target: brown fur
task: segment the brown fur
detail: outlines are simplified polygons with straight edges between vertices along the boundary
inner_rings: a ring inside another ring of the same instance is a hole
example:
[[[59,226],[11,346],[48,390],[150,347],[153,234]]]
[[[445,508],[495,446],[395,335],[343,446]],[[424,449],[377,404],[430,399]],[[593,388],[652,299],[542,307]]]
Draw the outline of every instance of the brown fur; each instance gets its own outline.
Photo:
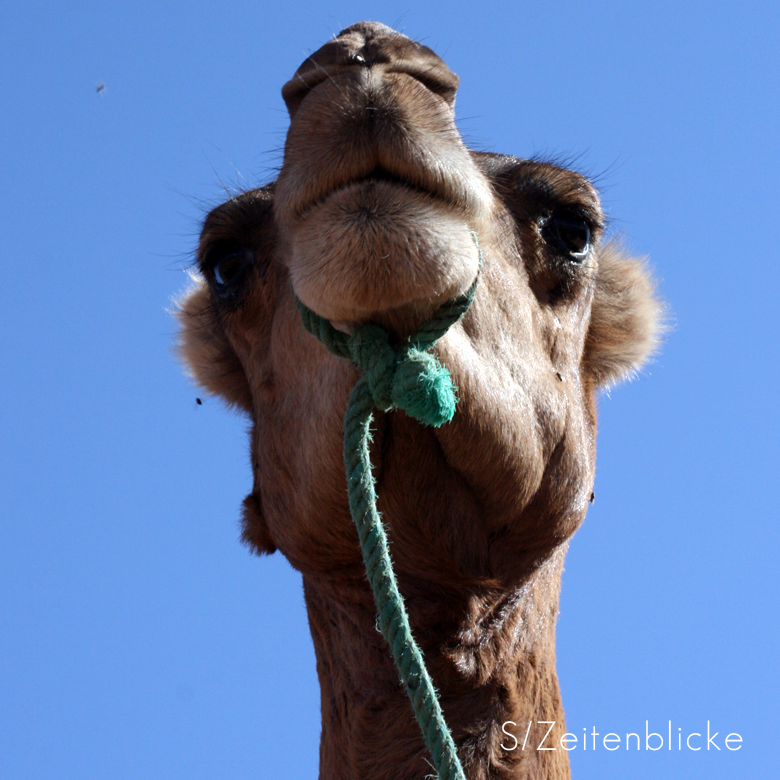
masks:
[[[478,235],[485,261],[473,307],[435,347],[457,386],[460,399],[455,419],[439,429],[423,428],[400,412],[377,413],[372,455],[379,496],[401,590],[469,778],[568,778],[565,751],[505,750],[502,722],[557,721],[549,742],[554,744],[565,731],[555,669],[554,638],[562,564],[568,541],[584,517],[592,487],[595,455],[595,390],[636,370],[657,344],[659,306],[645,270],[613,244],[601,245],[602,216],[597,193],[582,176],[549,164],[468,151],[452,121],[457,79],[431,51],[381,25],[362,23],[346,30],[307,60],[283,92],[292,117],[283,166],[277,182],[233,199],[208,214],[199,244],[201,282],[180,301],[181,353],[197,383],[250,414],[254,487],[244,506],[244,540],[258,553],[283,552],[302,573],[322,692],[321,779],[337,780],[422,778],[431,772],[424,746],[384,641],[375,629],[374,609],[347,503],[341,450],[342,419],[357,372],[302,330],[292,294],[347,329],[357,322],[377,320],[400,338],[426,319],[440,302],[469,287],[478,271],[478,258],[470,231]],[[588,223],[592,249],[574,261],[550,232],[563,214]],[[237,253],[244,259],[232,283],[224,280]],[[545,726],[535,726],[530,735],[538,744]]]

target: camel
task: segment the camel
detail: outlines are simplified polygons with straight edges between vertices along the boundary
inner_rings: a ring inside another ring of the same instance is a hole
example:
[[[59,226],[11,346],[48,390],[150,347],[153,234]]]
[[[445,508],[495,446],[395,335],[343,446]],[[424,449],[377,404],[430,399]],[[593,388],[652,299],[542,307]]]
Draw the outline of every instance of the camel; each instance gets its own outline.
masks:
[[[433,348],[457,389],[458,405],[451,423],[426,427],[399,410],[375,411],[371,455],[382,517],[411,626],[437,690],[468,780],[569,777],[564,717],[555,667],[555,632],[562,567],[567,546],[589,507],[594,477],[597,390],[635,373],[657,346],[661,308],[648,270],[605,235],[598,193],[583,176],[550,163],[467,149],[453,121],[458,78],[433,51],[378,23],[349,26],[306,60],[281,91],[291,118],[281,170],[275,182],[231,198],[208,214],[199,240],[197,283],[179,300],[180,353],[195,382],[250,418],[253,489],[243,502],[243,541],[258,555],[281,551],[301,574],[321,689],[321,780],[408,780],[431,776],[430,760],[384,639],[377,631],[375,610],[347,501],[341,434],[345,408],[360,371],[304,330],[295,298],[346,334],[365,323],[376,323],[401,343],[443,304],[478,282],[473,305]]]

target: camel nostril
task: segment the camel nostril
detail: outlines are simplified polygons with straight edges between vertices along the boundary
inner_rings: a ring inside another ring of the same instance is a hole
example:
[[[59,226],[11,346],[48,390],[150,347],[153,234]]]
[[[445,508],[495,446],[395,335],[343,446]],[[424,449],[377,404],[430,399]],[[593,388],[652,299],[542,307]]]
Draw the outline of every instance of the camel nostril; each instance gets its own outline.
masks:
[[[331,78],[346,67],[352,67],[352,53],[336,38],[328,42],[303,62],[294,75],[282,88],[282,96],[292,120],[298,108],[304,99],[315,87]]]
[[[315,73],[303,73],[299,70],[290,81],[284,84],[281,91],[283,99],[287,107],[291,119],[293,118],[300,105],[312,89],[327,78],[327,74],[323,72],[319,74]]]
[[[365,67],[370,67],[380,64],[386,64],[391,62],[392,58],[388,52],[382,47],[369,42],[364,45],[360,51],[352,53],[348,57],[349,64],[356,64]]]
[[[443,98],[451,108],[454,107],[455,98],[459,84],[458,77],[446,68],[420,68],[413,65],[406,64],[406,66],[397,68],[398,72],[404,72],[411,76],[431,92]]]

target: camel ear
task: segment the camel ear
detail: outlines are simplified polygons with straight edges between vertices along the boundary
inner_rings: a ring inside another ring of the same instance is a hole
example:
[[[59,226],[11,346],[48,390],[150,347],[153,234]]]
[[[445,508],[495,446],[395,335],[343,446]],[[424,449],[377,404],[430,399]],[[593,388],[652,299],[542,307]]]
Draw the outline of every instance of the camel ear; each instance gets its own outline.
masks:
[[[178,344],[178,354],[194,381],[211,394],[219,396],[231,406],[236,406],[248,412],[252,412],[252,398],[248,382],[242,366],[214,313],[208,287],[201,281],[197,281],[196,286],[178,301],[176,315],[181,328]]]
[[[612,241],[600,249],[595,293],[589,328],[586,340],[583,362],[584,371],[590,376],[596,386],[613,384],[625,379],[638,370],[658,348],[663,328],[663,305],[655,295],[655,284],[644,262],[628,257],[617,243]]]

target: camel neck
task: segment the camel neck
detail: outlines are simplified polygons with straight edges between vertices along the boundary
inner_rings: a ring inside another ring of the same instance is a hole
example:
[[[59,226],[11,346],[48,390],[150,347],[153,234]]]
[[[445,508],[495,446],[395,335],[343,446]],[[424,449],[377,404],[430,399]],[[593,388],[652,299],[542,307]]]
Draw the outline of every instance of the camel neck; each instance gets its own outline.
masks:
[[[415,636],[421,647],[469,780],[507,778],[545,778],[559,780],[569,777],[568,761],[559,741],[565,730],[555,667],[555,630],[564,548],[560,549],[518,586],[510,590],[487,587],[432,588],[398,574]],[[339,587],[305,576],[304,587],[321,688],[322,728],[320,780],[408,780],[432,774],[423,741],[389,651],[377,627],[372,595],[366,583],[356,579],[350,587]],[[558,750],[539,749],[558,745]]]

